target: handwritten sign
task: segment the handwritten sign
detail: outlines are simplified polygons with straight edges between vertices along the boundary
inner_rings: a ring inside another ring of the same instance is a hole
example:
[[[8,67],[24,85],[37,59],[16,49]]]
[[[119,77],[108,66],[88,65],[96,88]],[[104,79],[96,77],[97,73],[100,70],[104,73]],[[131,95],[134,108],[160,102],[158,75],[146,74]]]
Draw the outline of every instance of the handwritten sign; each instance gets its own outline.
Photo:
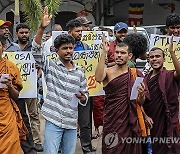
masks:
[[[21,90],[19,98],[36,98],[37,96],[37,71],[35,67],[35,61],[31,53],[31,52],[26,51],[24,52],[4,52],[3,55],[5,57],[11,61],[16,64],[16,65],[19,69],[21,74],[21,77],[23,85],[23,89]]]
[[[81,41],[87,44],[88,46],[89,44],[90,49],[93,50],[101,50],[103,46],[102,42],[103,34],[103,32],[108,39],[109,37],[108,32],[104,31],[82,31],[82,36]]]
[[[169,52],[168,53],[168,49],[170,42],[171,36],[161,35],[151,34],[150,47],[151,50],[154,47],[158,47],[164,50],[165,56],[165,61],[164,66],[168,69],[173,70],[174,68],[174,66],[172,62],[172,59]],[[173,42],[173,46],[175,54],[179,62],[180,60],[180,37],[174,37]]]
[[[95,50],[88,50],[86,51],[74,51],[73,58],[74,63],[79,66],[85,70],[86,79],[87,79],[88,88],[90,96],[93,96],[104,95],[103,86],[103,85],[97,82],[96,83],[95,76],[95,71],[98,63],[100,59],[100,56],[101,54],[99,50],[93,51]],[[58,57],[59,56],[55,53],[49,53],[51,54],[46,54],[47,57],[53,59],[51,60],[56,60]]]

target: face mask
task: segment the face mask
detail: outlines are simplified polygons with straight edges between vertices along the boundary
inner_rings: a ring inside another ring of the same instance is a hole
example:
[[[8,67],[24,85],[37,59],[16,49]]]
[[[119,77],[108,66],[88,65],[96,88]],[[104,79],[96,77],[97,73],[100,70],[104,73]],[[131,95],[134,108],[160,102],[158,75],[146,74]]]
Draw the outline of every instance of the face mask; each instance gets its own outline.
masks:
[[[109,41],[112,42],[116,39],[115,38],[114,36],[109,36]]]

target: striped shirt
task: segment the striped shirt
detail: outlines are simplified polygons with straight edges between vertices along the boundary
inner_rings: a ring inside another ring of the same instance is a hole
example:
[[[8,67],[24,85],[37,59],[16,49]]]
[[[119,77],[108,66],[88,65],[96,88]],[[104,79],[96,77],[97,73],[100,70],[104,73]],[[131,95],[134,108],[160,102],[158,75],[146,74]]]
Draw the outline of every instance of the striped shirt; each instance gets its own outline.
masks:
[[[81,88],[82,90],[86,92],[86,104],[82,104],[79,100],[79,104],[83,105],[84,107],[87,103],[88,97],[88,90],[85,75],[81,67],[76,66],[72,61],[73,67],[74,65],[73,69],[67,69],[64,65],[59,59],[56,61],[49,59],[46,58],[42,51],[41,47],[34,41],[33,40],[32,47],[32,53],[36,61],[41,67],[42,68],[45,75],[45,78],[47,86],[47,93],[42,109],[42,113],[45,119],[58,126],[62,128],[69,129],[76,129],[77,127],[78,112],[78,108],[70,105],[70,102],[77,89]]]

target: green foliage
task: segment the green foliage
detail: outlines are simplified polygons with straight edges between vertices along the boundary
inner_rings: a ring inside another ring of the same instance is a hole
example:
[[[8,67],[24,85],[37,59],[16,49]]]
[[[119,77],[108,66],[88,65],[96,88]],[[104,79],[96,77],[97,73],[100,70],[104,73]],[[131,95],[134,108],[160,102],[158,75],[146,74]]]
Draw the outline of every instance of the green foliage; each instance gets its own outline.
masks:
[[[45,6],[47,6],[48,7],[49,15],[54,15],[58,12],[60,3],[63,1],[61,0],[45,0]]]
[[[22,10],[27,16],[26,15],[27,21],[27,22],[29,25],[31,29],[31,32],[36,32],[39,26],[41,20],[42,14],[42,8],[40,0],[21,0],[23,5]]]
[[[31,32],[36,32],[39,26],[41,20],[42,14],[42,9],[43,9],[42,7],[41,0],[21,0],[23,5],[22,6],[22,10],[26,15],[27,20],[26,20],[30,27],[31,28]],[[57,13],[58,12],[59,6],[62,1],[63,0],[45,0],[45,6],[48,6],[49,15],[53,15]]]

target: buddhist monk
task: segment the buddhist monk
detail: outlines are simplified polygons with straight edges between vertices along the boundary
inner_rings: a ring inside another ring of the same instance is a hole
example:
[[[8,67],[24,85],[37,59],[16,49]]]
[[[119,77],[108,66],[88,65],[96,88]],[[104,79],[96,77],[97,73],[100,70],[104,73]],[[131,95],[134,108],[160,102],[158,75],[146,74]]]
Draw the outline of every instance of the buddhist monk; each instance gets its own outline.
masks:
[[[20,90],[22,89],[22,83],[20,77],[20,73],[18,69],[15,64],[5,58],[2,58],[2,54],[6,47],[5,46],[6,42],[4,37],[0,35],[0,154],[19,154],[21,153],[20,140],[20,133],[22,133],[22,131],[23,125],[21,116],[19,110],[14,101],[18,98]]]
[[[135,137],[141,137],[141,131],[138,120],[137,116],[136,105],[137,107],[136,101],[130,101],[130,94],[134,81],[133,76],[129,67],[128,66],[128,60],[132,58],[131,48],[126,44],[122,42],[116,45],[115,50],[115,55],[114,53],[116,65],[105,69],[105,62],[109,48],[109,44],[104,37],[103,44],[103,49],[100,60],[97,67],[95,74],[96,81],[103,82],[105,92],[104,115],[103,131],[102,150],[103,154],[142,154],[141,145],[140,143],[135,144],[131,143],[123,142],[122,139],[130,137],[130,138]],[[145,101],[145,88],[143,83],[138,88],[138,93],[137,101],[140,105]],[[143,75],[137,70],[137,76]]]
[[[152,122],[148,126],[153,128],[151,130],[151,136],[153,141],[152,147],[153,153],[158,154],[180,154],[180,133],[178,130],[178,122],[179,104],[178,97],[180,86],[180,63],[177,58],[173,49],[173,36],[171,42],[169,46],[169,53],[172,59],[172,62],[174,65],[175,70],[167,70],[163,66],[165,59],[165,55],[162,49],[154,47],[150,50],[149,55],[149,62],[153,70],[145,78],[144,82],[147,86],[149,91],[150,96],[145,101],[143,105],[145,112],[147,117],[152,118]],[[174,143],[175,139],[178,140],[178,143]],[[162,139],[164,139],[164,142],[161,142]],[[154,138],[157,138],[155,142]],[[169,140],[170,137],[173,140]]]

